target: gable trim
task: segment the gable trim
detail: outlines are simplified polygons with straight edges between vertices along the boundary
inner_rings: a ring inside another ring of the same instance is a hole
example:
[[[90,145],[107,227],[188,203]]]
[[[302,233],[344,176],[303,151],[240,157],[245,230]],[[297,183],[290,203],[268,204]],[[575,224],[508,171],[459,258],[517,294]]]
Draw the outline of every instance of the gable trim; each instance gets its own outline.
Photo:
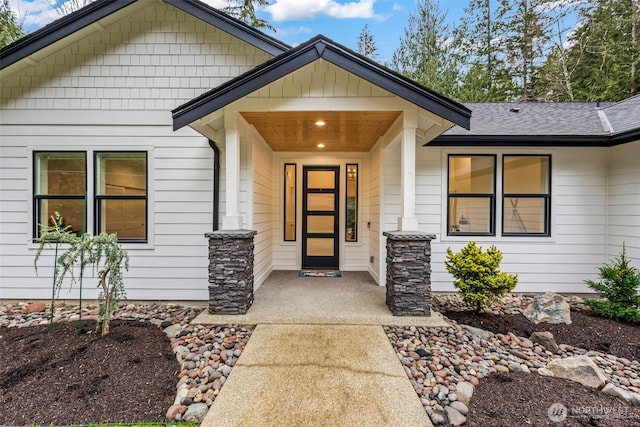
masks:
[[[49,24],[34,32],[21,38],[0,50],[0,70],[5,68],[66,37],[134,3],[139,0],[105,0],[94,2]],[[272,55],[278,55],[288,50],[289,46],[241,22],[198,0],[162,0],[165,2],[190,15],[222,30]]]
[[[180,10],[181,10],[250,44],[257,48],[275,56],[283,53],[292,47],[274,38],[269,36],[254,28],[198,0],[162,0]]]
[[[90,4],[53,22],[38,30],[21,38],[0,50],[0,69],[3,69],[58,41],[83,28],[90,25],[111,14],[133,3],[138,0],[114,0],[112,1],[98,1]]]
[[[342,46],[323,36],[318,36],[229,81],[178,107],[172,111],[175,131],[257,90],[318,59],[323,59],[426,110],[434,113],[464,128],[469,129],[471,112],[468,108],[445,97]]]

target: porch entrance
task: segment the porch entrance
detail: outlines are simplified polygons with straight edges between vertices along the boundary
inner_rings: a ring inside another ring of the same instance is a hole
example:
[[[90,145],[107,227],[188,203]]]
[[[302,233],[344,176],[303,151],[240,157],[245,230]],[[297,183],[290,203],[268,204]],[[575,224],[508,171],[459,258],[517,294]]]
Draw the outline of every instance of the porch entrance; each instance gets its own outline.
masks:
[[[340,166],[303,166],[302,238],[302,268],[335,269],[339,268],[339,175]]]

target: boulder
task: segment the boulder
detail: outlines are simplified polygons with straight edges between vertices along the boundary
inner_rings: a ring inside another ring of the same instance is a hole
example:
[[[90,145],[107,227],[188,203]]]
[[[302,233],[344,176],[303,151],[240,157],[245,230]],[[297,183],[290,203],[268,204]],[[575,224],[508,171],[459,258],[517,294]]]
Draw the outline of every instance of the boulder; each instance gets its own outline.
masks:
[[[34,302],[29,304],[24,307],[23,312],[25,314],[29,314],[33,313],[44,312],[46,309],[46,304],[42,302]]]
[[[541,345],[547,350],[554,354],[560,353],[560,349],[556,342],[552,333],[547,331],[543,331],[541,332],[535,332],[531,335],[530,340]]]
[[[546,367],[557,377],[571,380],[593,388],[600,388],[605,384],[606,378],[604,374],[598,366],[587,356],[582,355],[553,360]]]
[[[523,313],[528,319],[537,324],[543,322],[555,324],[563,323],[568,324],[572,323],[570,316],[570,308],[568,304],[561,295],[548,292],[546,293],[535,297],[531,303],[526,307]]]

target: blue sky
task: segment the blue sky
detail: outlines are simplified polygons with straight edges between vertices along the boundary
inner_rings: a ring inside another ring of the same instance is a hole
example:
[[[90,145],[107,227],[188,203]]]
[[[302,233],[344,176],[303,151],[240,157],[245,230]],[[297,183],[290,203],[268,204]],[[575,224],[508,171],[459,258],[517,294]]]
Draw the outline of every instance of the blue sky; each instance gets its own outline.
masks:
[[[271,0],[272,5],[258,13],[260,17],[270,22],[276,29],[276,33],[270,33],[278,39],[293,46],[305,41],[318,34],[322,34],[352,49],[356,49],[358,36],[366,23],[373,36],[378,50],[378,61],[384,62],[390,59],[393,52],[397,47],[409,15],[415,7],[416,0]],[[27,31],[33,31],[60,17],[54,5],[65,0],[9,0],[12,10],[16,12]],[[458,21],[467,3],[467,0],[439,0],[440,8],[447,11],[447,19],[452,22]],[[202,0],[216,7],[226,6],[229,0]]]

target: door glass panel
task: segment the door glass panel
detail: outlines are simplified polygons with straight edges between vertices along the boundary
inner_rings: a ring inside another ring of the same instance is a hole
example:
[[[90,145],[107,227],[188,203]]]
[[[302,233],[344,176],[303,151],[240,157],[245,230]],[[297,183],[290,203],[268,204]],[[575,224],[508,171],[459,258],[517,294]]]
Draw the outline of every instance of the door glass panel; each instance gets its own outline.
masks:
[[[307,256],[334,256],[334,238],[307,238]]]
[[[308,171],[307,180],[307,189],[333,189],[335,185],[335,171]]]
[[[335,207],[334,203],[335,195],[332,193],[327,194],[321,193],[307,193],[307,211],[334,211]]]
[[[307,233],[334,233],[334,216],[311,216],[311,215],[307,217]]]

